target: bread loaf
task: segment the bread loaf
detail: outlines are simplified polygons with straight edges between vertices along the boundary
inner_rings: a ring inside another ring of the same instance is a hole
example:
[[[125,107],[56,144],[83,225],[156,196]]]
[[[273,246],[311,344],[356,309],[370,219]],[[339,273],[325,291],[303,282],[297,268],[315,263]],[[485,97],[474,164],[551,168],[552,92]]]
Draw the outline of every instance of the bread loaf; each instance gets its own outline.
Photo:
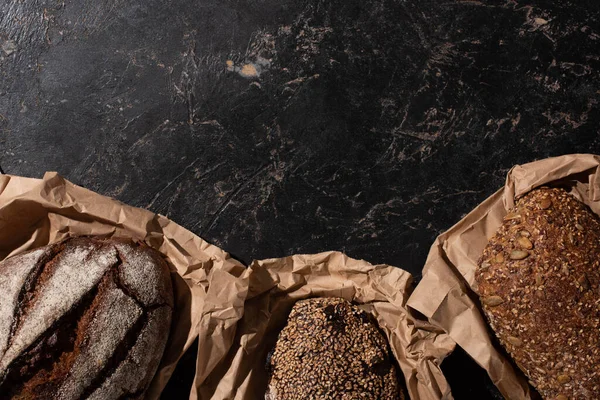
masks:
[[[142,244],[122,241],[87,238],[74,238],[7,259],[0,266],[0,399],[141,399],[157,369],[169,335],[173,305],[173,296],[169,270],[161,255]]]
[[[270,375],[268,388],[265,399],[270,400],[331,399],[347,400],[354,399],[378,399],[382,400],[403,399],[398,379],[396,367],[386,339],[372,320],[370,315],[341,298],[315,298],[296,302],[290,314],[287,325],[281,332],[267,366]]]
[[[516,206],[504,218],[503,224],[484,250],[476,275],[476,279],[483,310],[498,339],[543,398],[560,400],[573,399],[600,399],[600,223],[598,217],[582,203],[560,188],[540,188],[532,191],[517,201]]]

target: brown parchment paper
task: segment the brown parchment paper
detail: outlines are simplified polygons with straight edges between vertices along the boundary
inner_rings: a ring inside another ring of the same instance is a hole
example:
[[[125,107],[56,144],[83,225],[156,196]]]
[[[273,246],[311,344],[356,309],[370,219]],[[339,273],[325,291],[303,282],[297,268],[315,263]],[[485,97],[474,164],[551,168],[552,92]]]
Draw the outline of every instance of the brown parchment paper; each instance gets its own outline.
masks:
[[[265,370],[267,353],[272,349],[294,303],[298,300],[311,297],[341,297],[359,304],[362,309],[374,315],[388,340],[405,378],[408,391],[412,399],[452,399],[448,385],[439,368],[440,361],[454,348],[454,342],[444,333],[427,322],[416,320],[407,310],[406,305],[411,277],[408,272],[386,265],[372,265],[365,261],[352,259],[338,252],[327,252],[313,255],[297,255],[279,259],[270,259],[253,262],[249,268],[249,286],[243,317],[238,323],[230,350],[224,360],[208,369],[200,369],[207,364],[202,360],[206,355],[200,344],[196,382],[199,399],[263,399],[268,381]],[[219,321],[222,315],[216,315],[212,319]]]
[[[238,309],[242,306],[246,291],[247,281],[245,268],[222,250],[210,244],[163,216],[141,209],[126,205],[73,184],[51,171],[40,180],[0,174],[0,260],[15,254],[61,240],[67,236],[96,235],[107,237],[126,237],[142,241],[162,253],[170,266],[173,280],[176,306],[169,341],[159,368],[146,395],[147,399],[157,399],[172,373],[179,358],[199,334],[201,343],[204,335],[211,334],[200,329],[208,302],[213,302],[219,297],[218,306],[209,305],[210,310],[222,310],[224,321],[237,321],[242,315],[234,313],[226,314],[228,310]],[[228,347],[227,340],[212,337],[216,349],[205,359],[209,364],[212,357],[219,360]],[[220,291],[226,291],[235,286],[235,296],[219,296]],[[211,280],[217,283],[213,288],[210,284]]]
[[[600,213],[600,157],[588,154],[574,154],[546,159],[513,167],[507,175],[505,186],[487,199],[454,226],[437,238],[430,250],[423,272],[423,278],[408,301],[408,305],[426,316],[430,322],[444,330],[480,365],[485,369],[504,397],[511,400],[530,399],[531,394],[524,375],[501,353],[494,346],[479,304],[474,276],[478,261],[488,241],[501,225],[502,219],[514,205],[516,199],[534,188],[545,185],[558,185],[564,187],[596,213]]]

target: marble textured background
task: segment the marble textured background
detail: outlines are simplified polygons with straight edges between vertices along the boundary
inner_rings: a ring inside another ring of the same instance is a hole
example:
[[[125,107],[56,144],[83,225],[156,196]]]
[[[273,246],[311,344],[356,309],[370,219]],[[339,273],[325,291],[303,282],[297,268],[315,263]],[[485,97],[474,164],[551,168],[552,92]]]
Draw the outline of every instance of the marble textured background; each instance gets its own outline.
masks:
[[[243,261],[327,250],[342,250],[352,257],[404,267],[418,278],[431,242],[504,183],[505,172],[515,164],[561,154],[579,152],[600,153],[600,4],[595,1],[296,0],[5,0],[0,6],[0,167],[6,173],[36,177],[54,169],[75,183],[130,204],[164,214]],[[456,398],[500,398],[485,374],[459,351],[444,362]],[[183,399],[194,372],[193,348],[182,361],[163,397]]]

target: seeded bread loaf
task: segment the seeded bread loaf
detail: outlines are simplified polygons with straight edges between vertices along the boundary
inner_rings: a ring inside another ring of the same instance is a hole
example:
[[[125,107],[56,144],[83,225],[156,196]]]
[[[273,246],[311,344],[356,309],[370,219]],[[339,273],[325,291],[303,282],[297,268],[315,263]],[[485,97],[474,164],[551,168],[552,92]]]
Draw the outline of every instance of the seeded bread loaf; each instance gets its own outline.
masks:
[[[343,299],[337,298],[315,298],[298,301],[294,306],[289,316],[287,324],[280,334],[267,366],[269,373],[269,384],[265,400],[334,399],[344,400],[357,399],[403,400],[403,396],[398,381],[397,370],[386,339],[368,314]]]
[[[169,333],[173,306],[173,296],[169,270],[161,255],[144,245],[130,242],[89,238],[73,238],[7,259],[0,264],[0,399],[141,399],[156,371],[163,353]]]
[[[516,207],[505,216],[501,227],[484,250],[476,275],[476,279],[484,312],[499,340],[544,399],[600,399],[600,223],[598,217],[582,203],[563,190],[554,188],[541,188],[532,191],[517,201]]]

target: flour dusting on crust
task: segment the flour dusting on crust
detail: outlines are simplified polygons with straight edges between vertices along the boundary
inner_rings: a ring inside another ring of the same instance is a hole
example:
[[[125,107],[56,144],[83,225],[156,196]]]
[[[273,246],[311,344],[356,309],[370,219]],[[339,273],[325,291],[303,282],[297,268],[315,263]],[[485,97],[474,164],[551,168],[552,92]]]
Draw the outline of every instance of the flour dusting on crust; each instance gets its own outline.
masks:
[[[40,259],[46,252],[43,249],[39,249],[26,254],[19,258],[10,258],[3,263],[3,267],[0,271],[0,292],[1,296],[0,307],[0,361],[2,358],[7,346],[11,328],[14,318],[14,313],[22,287],[25,283],[30,273],[36,266]],[[2,369],[0,369],[0,374],[2,373]]]
[[[129,330],[143,314],[142,310],[133,299],[124,294],[121,289],[114,287],[107,292],[89,327],[87,338],[88,345],[83,348],[71,370],[69,375],[59,390],[57,400],[64,400],[81,398],[86,388],[91,384],[93,380],[106,366],[119,344],[124,338]],[[110,330],[110,334],[105,333]]]
[[[29,346],[59,318],[73,307],[82,296],[98,284],[103,274],[113,265],[117,262],[115,249],[111,247],[103,247],[96,251],[94,246],[89,245],[85,247],[81,246],[69,248],[56,259],[57,268],[46,284],[45,288],[40,294],[29,311],[29,315],[23,322],[16,332],[11,345],[7,350],[0,364],[0,371],[4,369],[25,349]],[[90,257],[93,253],[94,257]]]
[[[168,326],[164,326],[166,321],[170,321],[171,310],[168,306],[163,306],[148,313],[148,322],[145,329],[139,336],[135,344],[129,353],[126,360],[122,362],[112,375],[106,379],[103,385],[90,396],[87,400],[97,400],[116,399],[124,396],[128,398],[140,396],[139,391],[144,390],[153,377],[161,359],[166,343],[160,332],[168,332]]]

